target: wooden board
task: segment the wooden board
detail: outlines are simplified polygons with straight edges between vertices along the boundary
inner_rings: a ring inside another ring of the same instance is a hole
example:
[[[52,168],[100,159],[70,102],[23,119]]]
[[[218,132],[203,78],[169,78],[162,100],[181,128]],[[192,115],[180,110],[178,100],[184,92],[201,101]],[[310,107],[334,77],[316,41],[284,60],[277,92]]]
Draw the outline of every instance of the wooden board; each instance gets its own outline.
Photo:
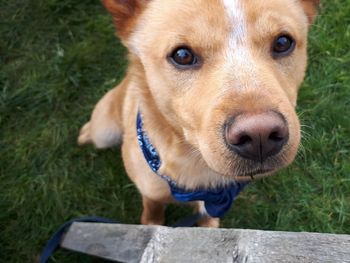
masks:
[[[157,226],[82,223],[74,223],[70,228],[61,244],[64,248],[114,261],[125,262],[165,262],[169,263],[176,262],[209,262],[280,263],[285,262],[312,263],[317,262],[326,263],[350,263],[350,235],[343,235],[264,231],[254,230],[219,229],[191,228],[172,228]]]

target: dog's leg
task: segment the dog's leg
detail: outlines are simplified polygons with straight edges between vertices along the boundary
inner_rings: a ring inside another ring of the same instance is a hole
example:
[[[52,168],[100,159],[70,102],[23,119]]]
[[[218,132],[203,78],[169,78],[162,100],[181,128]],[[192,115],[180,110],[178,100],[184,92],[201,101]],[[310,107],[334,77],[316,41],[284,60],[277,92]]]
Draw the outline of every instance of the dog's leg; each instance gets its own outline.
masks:
[[[209,216],[206,211],[204,207],[204,203],[200,201],[201,202],[196,202],[195,205],[194,212],[197,213],[201,213],[202,215],[201,219],[197,223],[199,227],[207,227],[216,228],[220,227],[220,219],[218,218],[214,218]]]
[[[165,221],[165,204],[158,202],[152,200],[144,196],[143,197],[143,210],[141,218],[141,224],[148,225],[163,225]]]
[[[96,147],[101,149],[110,147],[118,144],[121,142],[122,134],[122,125],[121,120],[122,112],[122,105],[125,92],[125,88],[122,82],[122,84],[115,88],[109,91],[96,105],[91,117],[90,121],[85,124],[81,129],[78,139],[78,144],[82,145],[90,143],[93,143]]]

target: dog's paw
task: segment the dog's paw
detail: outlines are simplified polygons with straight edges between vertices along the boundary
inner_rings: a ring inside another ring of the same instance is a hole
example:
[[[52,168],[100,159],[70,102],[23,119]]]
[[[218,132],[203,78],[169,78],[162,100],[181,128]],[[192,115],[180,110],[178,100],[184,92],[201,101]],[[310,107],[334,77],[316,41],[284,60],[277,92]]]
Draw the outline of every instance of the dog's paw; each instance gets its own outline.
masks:
[[[193,202],[194,208],[194,213],[197,214],[197,213],[201,214],[201,217],[197,223],[198,226],[200,227],[219,228],[220,226],[220,219],[218,218],[214,218],[208,215],[203,201]]]

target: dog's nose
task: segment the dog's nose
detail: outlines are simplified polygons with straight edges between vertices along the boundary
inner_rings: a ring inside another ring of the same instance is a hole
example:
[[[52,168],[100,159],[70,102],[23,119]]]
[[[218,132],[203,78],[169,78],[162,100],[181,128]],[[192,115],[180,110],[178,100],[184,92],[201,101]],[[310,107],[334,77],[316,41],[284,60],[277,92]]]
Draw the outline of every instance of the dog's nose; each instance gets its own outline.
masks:
[[[236,117],[226,125],[225,132],[225,139],[230,149],[242,157],[251,160],[262,162],[268,158],[279,153],[287,142],[289,138],[289,130],[286,122],[282,115],[276,112],[267,112],[255,115],[247,115],[243,114]]]

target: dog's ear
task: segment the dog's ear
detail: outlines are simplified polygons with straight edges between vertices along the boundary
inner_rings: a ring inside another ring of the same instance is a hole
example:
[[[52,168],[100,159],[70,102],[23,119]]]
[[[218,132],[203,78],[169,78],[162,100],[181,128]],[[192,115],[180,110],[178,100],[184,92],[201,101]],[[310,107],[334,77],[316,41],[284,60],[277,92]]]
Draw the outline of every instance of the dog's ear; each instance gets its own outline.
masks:
[[[318,13],[318,9],[320,5],[320,0],[301,0],[301,2],[302,4],[309,21],[310,24],[312,24],[317,16]]]
[[[113,21],[116,27],[118,36],[122,39],[126,39],[133,30],[137,19],[140,15],[144,9],[146,5],[150,0],[102,0],[103,4],[110,13],[112,15]]]

